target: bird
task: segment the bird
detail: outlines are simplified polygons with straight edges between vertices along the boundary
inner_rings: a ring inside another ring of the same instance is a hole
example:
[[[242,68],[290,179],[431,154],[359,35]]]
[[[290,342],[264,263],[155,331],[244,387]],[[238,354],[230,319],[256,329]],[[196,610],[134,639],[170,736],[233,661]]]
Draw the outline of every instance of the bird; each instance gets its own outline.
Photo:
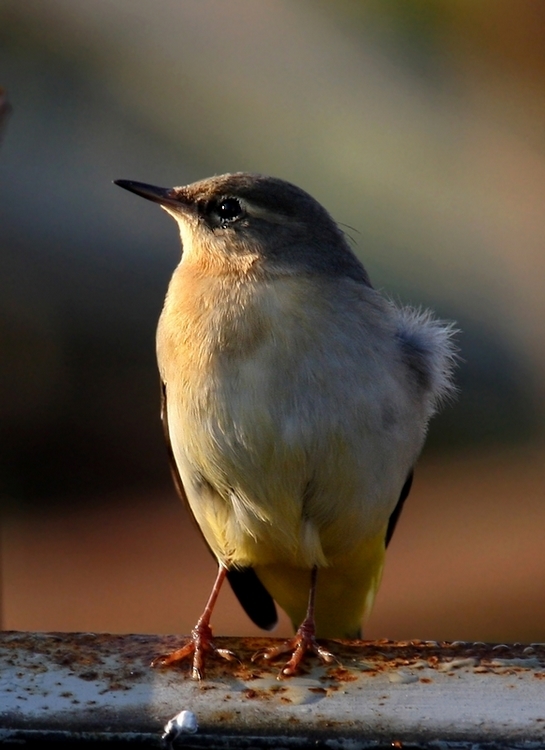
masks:
[[[208,655],[234,659],[234,654],[215,645],[210,620],[217,597],[226,577],[249,618],[262,629],[271,629],[277,622],[276,603],[289,614],[295,636],[256,655],[268,661],[287,654],[280,676],[288,677],[299,672],[308,656],[315,655],[326,665],[336,659],[319,639],[358,639],[380,584],[386,550],[411,487],[415,464],[424,444],[429,419],[456,390],[453,377],[457,359],[454,323],[438,319],[428,310],[397,304],[375,288],[343,231],[324,207],[307,192],[286,180],[255,173],[237,172],[218,175],[181,187],[166,188],[120,179],[115,184],[162,207],[178,224],[182,248],[181,259],[172,276],[158,324],[156,346],[161,385],[163,425],[175,484],[219,566],[208,602],[188,641],[175,651],[157,658],[153,665],[170,665],[192,658],[191,677],[202,680]]]

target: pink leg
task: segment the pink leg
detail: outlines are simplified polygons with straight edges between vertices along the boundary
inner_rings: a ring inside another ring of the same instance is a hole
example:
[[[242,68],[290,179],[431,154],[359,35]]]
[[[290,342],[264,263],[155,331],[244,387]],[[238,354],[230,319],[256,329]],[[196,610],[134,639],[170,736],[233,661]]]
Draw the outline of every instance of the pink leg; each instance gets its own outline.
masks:
[[[311,578],[307,610],[305,618],[299,627],[295,636],[281,645],[260,651],[252,657],[252,661],[261,658],[268,660],[272,660],[283,654],[291,652],[291,657],[280,672],[280,676],[291,676],[297,673],[305,655],[309,652],[315,654],[325,663],[332,663],[338,661],[331,653],[319,645],[315,637],[315,603],[317,570],[315,566],[311,572]]]
[[[193,654],[192,678],[200,681],[204,676],[205,653],[209,652],[229,660],[236,660],[235,655],[226,649],[218,649],[213,642],[210,624],[211,615],[222,585],[227,573],[227,569],[221,563],[210,595],[204,610],[191,634],[191,639],[185,646],[170,653],[158,656],[152,661],[151,666],[169,666],[184,660]]]

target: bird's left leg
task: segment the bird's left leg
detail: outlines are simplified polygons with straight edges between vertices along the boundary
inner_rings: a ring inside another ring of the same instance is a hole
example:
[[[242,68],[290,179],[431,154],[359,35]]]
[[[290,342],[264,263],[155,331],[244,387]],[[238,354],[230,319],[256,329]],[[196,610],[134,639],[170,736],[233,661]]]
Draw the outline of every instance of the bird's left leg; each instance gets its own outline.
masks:
[[[258,652],[252,657],[252,661],[262,658],[268,660],[272,660],[283,654],[291,652],[291,657],[280,672],[280,676],[290,676],[296,674],[306,654],[310,652],[319,657],[323,663],[329,664],[337,661],[334,655],[319,645],[315,636],[316,629],[315,624],[315,604],[317,573],[317,567],[313,566],[311,574],[308,604],[305,618],[299,627],[294,637],[279,646],[268,648]]]
[[[220,563],[213,587],[203,612],[191,633],[191,638],[187,644],[169,654],[161,655],[152,660],[151,666],[168,666],[186,659],[193,654],[192,679],[202,680],[204,674],[205,653],[211,652],[228,660],[237,660],[236,656],[229,650],[216,647],[213,641],[210,623],[211,615],[228,570]]]

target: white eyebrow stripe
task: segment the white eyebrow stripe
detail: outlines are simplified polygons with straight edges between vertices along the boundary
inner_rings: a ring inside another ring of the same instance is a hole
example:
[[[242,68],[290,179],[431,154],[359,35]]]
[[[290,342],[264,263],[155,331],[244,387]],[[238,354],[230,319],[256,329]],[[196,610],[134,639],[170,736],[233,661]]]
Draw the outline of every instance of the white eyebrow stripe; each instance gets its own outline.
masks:
[[[238,198],[246,210],[248,214],[256,218],[260,218],[273,223],[280,224],[292,223],[294,220],[285,214],[268,209],[250,202],[248,200]]]

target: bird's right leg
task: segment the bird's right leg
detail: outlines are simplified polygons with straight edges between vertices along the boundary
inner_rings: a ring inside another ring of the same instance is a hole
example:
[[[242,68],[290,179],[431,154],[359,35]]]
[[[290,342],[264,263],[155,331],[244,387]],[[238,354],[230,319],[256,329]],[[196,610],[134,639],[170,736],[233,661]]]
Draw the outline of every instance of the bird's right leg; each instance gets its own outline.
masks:
[[[238,659],[233,653],[226,649],[217,648],[213,642],[210,624],[211,615],[227,572],[226,568],[220,563],[215,581],[210,595],[204,610],[197,623],[191,633],[191,640],[181,648],[170,653],[158,656],[152,661],[151,666],[168,666],[181,662],[193,654],[193,663],[191,675],[193,679],[201,680],[204,676],[205,655],[209,652],[230,661]]]

